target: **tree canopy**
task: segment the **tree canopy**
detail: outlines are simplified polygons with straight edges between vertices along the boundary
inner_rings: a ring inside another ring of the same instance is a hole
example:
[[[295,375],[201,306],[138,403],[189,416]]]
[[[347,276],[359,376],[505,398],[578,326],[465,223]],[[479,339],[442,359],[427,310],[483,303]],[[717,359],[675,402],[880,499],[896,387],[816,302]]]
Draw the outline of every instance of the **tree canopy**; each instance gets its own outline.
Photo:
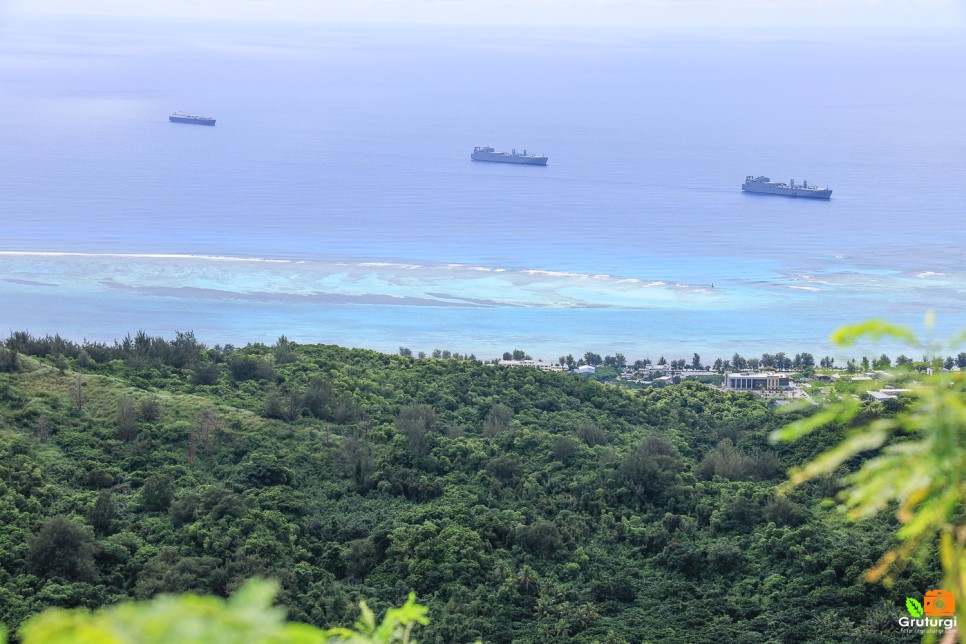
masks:
[[[658,389],[630,390],[537,369],[509,368],[452,358],[429,359],[290,342],[242,347],[204,347],[184,333],[173,343],[141,334],[110,347],[16,334],[3,347],[17,364],[0,374],[0,514],[6,527],[0,541],[0,619],[11,631],[45,607],[94,608],[129,599],[186,592],[228,597],[252,577],[273,577],[279,585],[278,601],[288,619],[317,627],[355,624],[362,599],[378,613],[403,604],[414,591],[433,616],[419,639],[438,642],[566,640],[616,642],[672,640],[686,632],[690,640],[876,641],[894,630],[901,600],[942,583],[939,565],[926,560],[896,576],[893,589],[864,582],[863,573],[898,543],[893,516],[874,514],[853,527],[825,499],[836,491],[834,480],[822,477],[782,497],[775,494],[786,469],[807,461],[838,442],[839,428],[819,428],[796,443],[769,444],[768,435],[789,421],[760,398],[689,383]],[[875,419],[897,411],[863,402],[858,418]]]

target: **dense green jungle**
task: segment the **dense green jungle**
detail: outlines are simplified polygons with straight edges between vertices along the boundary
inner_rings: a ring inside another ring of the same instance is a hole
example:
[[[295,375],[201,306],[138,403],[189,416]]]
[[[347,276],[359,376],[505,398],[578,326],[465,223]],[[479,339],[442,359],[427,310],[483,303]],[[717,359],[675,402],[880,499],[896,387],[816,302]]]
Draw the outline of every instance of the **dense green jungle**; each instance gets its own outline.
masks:
[[[892,588],[864,582],[861,576],[893,545],[897,521],[889,514],[850,524],[836,508],[837,477],[813,481],[783,497],[774,491],[790,469],[839,442],[844,428],[831,426],[794,443],[771,445],[767,434],[809,410],[781,413],[753,395],[724,392],[692,381],[659,389],[627,389],[567,375],[453,359],[422,359],[333,346],[294,344],[282,338],[273,346],[205,347],[188,332],[169,340],[139,335],[111,345],[13,333],[0,349],[0,620],[12,633],[30,616],[48,607],[97,607],[126,599],[188,591],[226,596],[253,576],[278,579],[288,619],[318,625],[352,624],[363,599],[378,612],[402,604],[412,590],[429,611],[430,625],[418,628],[420,642],[598,641],[603,642],[879,642],[897,639],[902,601],[942,582],[938,562],[910,563]],[[855,423],[896,411],[870,402]]]

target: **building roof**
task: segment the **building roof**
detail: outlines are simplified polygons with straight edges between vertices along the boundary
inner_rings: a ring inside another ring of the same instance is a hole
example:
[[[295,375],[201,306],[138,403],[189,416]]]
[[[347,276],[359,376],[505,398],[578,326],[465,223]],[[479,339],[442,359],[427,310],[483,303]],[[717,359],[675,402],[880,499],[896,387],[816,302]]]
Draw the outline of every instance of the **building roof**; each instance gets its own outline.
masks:
[[[775,377],[783,377],[785,378],[790,377],[791,374],[787,372],[777,373],[779,372],[730,372],[725,375],[732,377],[756,377],[760,378]]]
[[[866,394],[875,401],[881,402],[887,400],[892,400],[896,399],[896,396],[885,393],[881,391],[870,391]]]

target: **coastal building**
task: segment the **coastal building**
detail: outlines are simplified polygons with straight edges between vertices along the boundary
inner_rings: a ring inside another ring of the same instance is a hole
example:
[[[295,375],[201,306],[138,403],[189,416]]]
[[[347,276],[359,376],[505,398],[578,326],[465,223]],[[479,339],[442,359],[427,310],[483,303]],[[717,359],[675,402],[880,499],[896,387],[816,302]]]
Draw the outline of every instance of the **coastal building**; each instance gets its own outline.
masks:
[[[542,371],[565,371],[566,367],[541,360],[535,360],[529,359],[527,360],[500,360],[497,365],[511,367],[531,367],[539,369]]]
[[[573,370],[577,373],[581,374],[583,373],[592,374],[596,372],[596,367],[589,365],[583,365]]]
[[[867,395],[872,401],[883,402],[887,400],[895,400],[900,396],[906,394],[911,393],[912,389],[890,388],[884,388],[877,391],[868,391]]]
[[[777,391],[786,390],[791,388],[791,380],[788,374],[768,373],[727,373],[725,376],[724,388],[727,390],[744,391]]]

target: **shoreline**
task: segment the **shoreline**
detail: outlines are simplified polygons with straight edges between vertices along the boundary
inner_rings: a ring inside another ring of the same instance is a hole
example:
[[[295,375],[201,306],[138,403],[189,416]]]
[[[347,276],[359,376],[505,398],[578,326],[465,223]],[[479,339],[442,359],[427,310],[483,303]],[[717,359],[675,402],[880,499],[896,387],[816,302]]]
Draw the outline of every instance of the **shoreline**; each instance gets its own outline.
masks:
[[[619,356],[629,365],[646,359],[650,365],[649,370],[671,372],[684,376],[691,375],[694,354],[700,355],[701,367],[695,371],[714,371],[715,362],[731,362],[736,356],[745,361],[740,367],[730,366],[730,371],[756,371],[767,368],[754,366],[755,361],[762,362],[764,356],[786,358],[790,361],[780,371],[798,371],[809,366],[836,372],[844,371],[848,361],[855,361],[861,371],[876,369],[874,362],[885,356],[890,358],[890,367],[898,366],[897,359],[903,356],[918,363],[923,356],[907,346],[904,350],[896,351],[902,345],[864,344],[868,349],[853,351],[847,355],[846,348],[838,347],[837,351],[816,353],[807,348],[796,349],[791,352],[741,351],[700,353],[700,351],[684,352],[653,351],[648,355],[625,355],[618,350],[614,355],[596,353],[594,349],[559,353],[553,357],[540,355],[531,356],[524,347],[508,347],[501,353],[481,353],[437,347],[432,349],[414,348],[404,343],[394,350],[387,350],[370,346],[352,346],[341,342],[313,341],[302,341],[282,332],[271,342],[252,338],[236,348],[258,344],[273,346],[283,337],[294,346],[336,346],[346,350],[370,351],[384,355],[406,357],[414,359],[470,360],[486,364],[508,359],[506,355],[518,351],[527,354],[527,360],[536,363],[562,364],[560,358],[570,357],[575,362],[583,362],[586,355],[595,355],[600,362]],[[170,343],[179,335],[189,335],[206,349],[213,350],[236,346],[231,342],[217,342],[213,344],[193,331],[179,331],[169,335],[153,335],[142,330],[127,333],[106,340],[86,335],[81,339],[56,332],[37,334],[23,328],[9,330],[0,340],[0,346],[6,346],[13,334],[25,334],[34,341],[56,343],[56,339],[76,346],[77,350],[90,345],[116,347],[142,333],[152,339]],[[956,349],[950,349],[934,354],[939,359],[956,358],[965,348],[966,344]],[[793,361],[800,355],[808,357],[812,364],[793,366]],[[501,365],[509,367],[537,367],[533,365]],[[821,365],[828,358],[833,358],[833,365]],[[662,368],[657,366],[662,359],[669,366]],[[862,367],[863,358],[869,358],[870,364]],[[684,366],[672,366],[679,362]]]

